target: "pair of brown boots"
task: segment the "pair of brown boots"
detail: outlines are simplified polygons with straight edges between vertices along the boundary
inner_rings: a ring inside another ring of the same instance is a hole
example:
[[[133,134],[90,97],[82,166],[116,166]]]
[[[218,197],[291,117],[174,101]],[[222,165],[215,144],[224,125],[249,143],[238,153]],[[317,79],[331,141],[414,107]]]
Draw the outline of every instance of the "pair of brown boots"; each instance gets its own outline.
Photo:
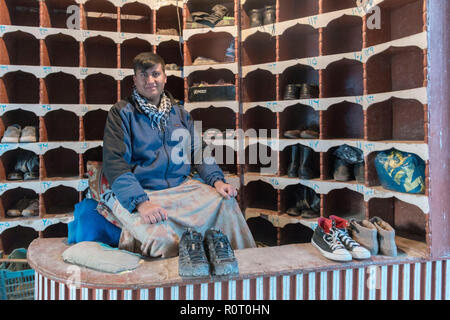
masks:
[[[378,217],[374,217],[368,220],[360,220],[350,219],[350,228],[353,239],[369,250],[372,255],[378,254],[379,252],[383,255],[395,257],[397,256],[397,247],[395,241],[395,230],[385,221]]]

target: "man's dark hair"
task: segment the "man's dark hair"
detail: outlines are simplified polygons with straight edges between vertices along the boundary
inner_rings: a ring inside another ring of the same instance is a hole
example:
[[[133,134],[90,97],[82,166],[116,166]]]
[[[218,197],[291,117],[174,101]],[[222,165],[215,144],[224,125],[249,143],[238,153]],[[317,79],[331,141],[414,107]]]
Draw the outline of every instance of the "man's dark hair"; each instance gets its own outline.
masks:
[[[133,66],[135,74],[136,74],[138,70],[147,70],[148,68],[152,68],[154,65],[161,64],[163,72],[165,72],[165,63],[163,59],[158,55],[154,53],[150,52],[145,52],[138,54],[133,60]]]

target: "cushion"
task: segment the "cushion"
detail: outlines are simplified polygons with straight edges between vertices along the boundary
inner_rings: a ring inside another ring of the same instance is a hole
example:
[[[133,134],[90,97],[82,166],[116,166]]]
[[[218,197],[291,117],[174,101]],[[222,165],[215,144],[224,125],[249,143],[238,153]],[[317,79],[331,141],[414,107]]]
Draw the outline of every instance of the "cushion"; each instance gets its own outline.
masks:
[[[65,262],[89,268],[98,271],[117,274],[117,273],[134,270],[143,262],[140,255],[116,248],[113,248],[103,243],[90,241],[83,241],[85,242],[80,242],[68,248],[62,253],[62,257]]]
[[[93,199],[100,202],[100,196],[105,190],[110,188],[107,180],[104,173],[101,161],[87,161],[87,171],[89,187],[90,188]]]

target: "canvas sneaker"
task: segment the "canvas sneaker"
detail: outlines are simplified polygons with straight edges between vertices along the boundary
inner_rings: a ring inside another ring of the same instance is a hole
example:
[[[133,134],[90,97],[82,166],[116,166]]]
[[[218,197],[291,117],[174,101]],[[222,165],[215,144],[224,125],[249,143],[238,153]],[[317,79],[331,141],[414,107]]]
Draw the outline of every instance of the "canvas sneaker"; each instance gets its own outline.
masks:
[[[205,252],[203,245],[203,236],[199,233],[189,228],[183,234],[180,240],[179,247],[179,276],[189,278],[198,277],[206,277],[210,275],[210,268]]]
[[[22,210],[22,216],[26,217],[37,216],[39,215],[39,200],[37,199],[34,199],[30,200],[27,207]]]
[[[29,202],[30,200],[26,198],[22,198],[24,199],[20,199],[14,206],[7,210],[6,215],[10,217],[18,217],[22,215],[22,211],[29,205]]]
[[[5,132],[2,138],[1,143],[18,143],[21,132],[21,126],[17,124],[14,124],[10,126],[9,125]]]
[[[363,247],[357,242],[349,236],[347,229],[349,225],[346,219],[336,216],[332,215],[329,217],[332,221],[333,225],[336,229],[338,233],[338,237],[344,246],[351,254],[354,259],[367,259],[371,257],[370,251]]]
[[[21,132],[21,134],[19,140],[19,142],[37,142],[37,138],[36,129],[34,126],[25,126]]]
[[[238,264],[228,239],[219,229],[215,228],[210,228],[205,233],[205,246],[211,267],[213,275],[230,275],[239,273]]]
[[[333,227],[332,220],[325,218],[318,218],[318,224],[314,231],[311,242],[314,247],[318,249],[321,254],[325,257],[331,260],[343,262],[352,260],[352,256],[349,251],[346,250],[344,246],[339,239],[339,234],[336,228]]]

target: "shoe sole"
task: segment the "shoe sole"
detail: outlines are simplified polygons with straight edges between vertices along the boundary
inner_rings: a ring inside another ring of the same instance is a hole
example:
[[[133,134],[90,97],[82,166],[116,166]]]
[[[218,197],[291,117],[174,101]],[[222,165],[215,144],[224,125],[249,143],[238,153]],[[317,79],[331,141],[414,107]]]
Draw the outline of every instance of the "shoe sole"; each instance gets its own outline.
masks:
[[[5,137],[3,139],[2,137],[1,143],[17,143],[19,142],[19,138],[15,138]]]
[[[323,256],[331,260],[342,262],[347,262],[352,260],[352,256],[349,252],[348,255],[339,255],[328,252],[322,249],[312,240],[311,242],[313,246],[319,250]]]
[[[34,143],[32,142],[37,142],[37,141],[36,137],[29,136],[31,137],[21,137],[19,140],[19,142],[29,142]]]
[[[360,260],[365,259],[367,259],[371,257],[371,256],[370,252],[364,253],[356,253],[349,251],[354,259]]]

